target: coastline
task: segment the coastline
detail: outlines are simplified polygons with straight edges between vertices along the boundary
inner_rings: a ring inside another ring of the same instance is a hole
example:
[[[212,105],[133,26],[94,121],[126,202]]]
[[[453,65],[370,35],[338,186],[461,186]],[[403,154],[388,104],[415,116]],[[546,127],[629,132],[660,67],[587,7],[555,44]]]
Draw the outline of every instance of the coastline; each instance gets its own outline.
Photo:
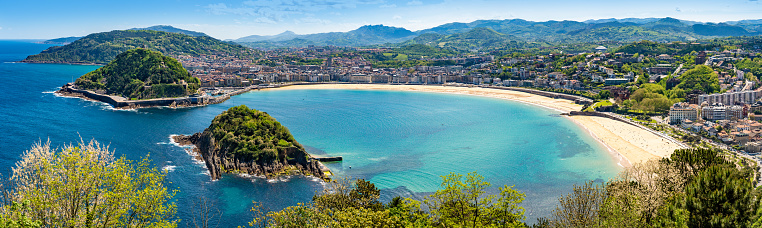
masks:
[[[71,65],[75,65],[94,66],[103,66],[106,64],[90,63],[78,63],[74,62],[58,61],[47,61],[29,60],[16,61],[19,63],[41,64],[56,64]]]
[[[142,108],[167,107],[174,108],[181,108],[203,106],[220,103],[224,102],[232,96],[238,95],[255,89],[255,87],[246,87],[224,95],[219,97],[194,97],[190,96],[182,97],[178,97],[158,98],[142,100],[129,100],[123,97],[96,93],[95,91],[75,89],[73,83],[67,83],[54,93],[60,96],[65,97],[81,98],[85,100],[101,102],[111,105],[114,109],[123,110],[132,110]]]
[[[646,130],[621,122],[601,117],[587,116],[564,116],[584,130],[607,149],[612,158],[622,167],[628,167],[634,164],[671,155],[674,150],[682,147]],[[581,110],[582,105],[576,104],[572,101],[563,99],[556,99],[518,91],[476,87],[462,87],[435,85],[400,85],[378,84],[303,84],[301,85],[291,85],[274,88],[269,88],[264,90],[288,90],[321,89],[364,90],[378,90],[424,92],[442,93],[486,97],[513,101],[541,107],[563,113]]]
[[[676,149],[683,147],[646,130],[618,121],[596,116],[573,116],[563,115],[585,131],[599,143],[605,147],[620,167],[628,167],[633,164],[669,156]],[[462,95],[476,96],[506,100],[532,105],[562,113],[568,113],[572,111],[579,111],[583,106],[566,99],[558,99],[520,91],[491,88],[435,85],[409,85],[375,84],[325,83],[314,84],[307,83],[303,84],[290,84],[264,88],[257,88],[257,90],[298,90],[321,89],[358,90],[379,90],[440,93]],[[67,85],[57,92],[59,95],[109,103],[117,109],[133,109],[168,106],[166,105],[115,105],[100,99],[94,99],[99,97],[91,97],[76,91],[67,91]],[[187,107],[202,106],[215,103],[220,103],[232,96],[252,91],[253,87],[238,91],[216,102],[205,102],[201,104],[191,104],[183,102],[175,102],[167,107]]]

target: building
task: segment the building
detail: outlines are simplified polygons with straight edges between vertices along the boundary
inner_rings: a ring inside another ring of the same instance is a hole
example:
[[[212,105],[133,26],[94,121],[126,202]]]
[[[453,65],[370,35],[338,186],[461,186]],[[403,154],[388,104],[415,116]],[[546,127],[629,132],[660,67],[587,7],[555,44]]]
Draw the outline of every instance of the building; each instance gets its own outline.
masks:
[[[753,104],[762,94],[758,91],[748,90],[750,91],[733,92],[729,92],[718,94],[704,94],[698,96],[698,103],[700,104],[704,102],[711,104],[715,103],[730,104],[742,103],[745,104]]]
[[[715,103],[715,104],[703,106],[701,110],[701,115],[703,119],[713,121],[721,120],[744,119],[746,112],[744,107],[736,105],[726,106],[720,103]]]
[[[669,113],[669,117],[670,123],[676,124],[677,123],[682,123],[684,120],[697,121],[699,117],[699,106],[694,104],[690,104],[683,102],[681,103],[677,103],[670,107]]]

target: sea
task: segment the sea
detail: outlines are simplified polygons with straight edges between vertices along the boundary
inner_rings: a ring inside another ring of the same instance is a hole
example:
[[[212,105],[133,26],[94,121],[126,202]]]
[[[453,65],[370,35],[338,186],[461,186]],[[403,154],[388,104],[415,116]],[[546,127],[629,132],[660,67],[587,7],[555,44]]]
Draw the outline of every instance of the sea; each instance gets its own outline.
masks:
[[[134,110],[115,110],[106,104],[74,98],[60,97],[53,93],[63,85],[100,66],[56,64],[32,64],[16,62],[52,46],[27,40],[1,40],[0,46],[0,178],[9,178],[22,153],[36,143],[49,141],[55,147],[94,139],[109,146],[117,155],[133,160],[149,157],[156,168],[167,171],[167,183],[170,189],[179,191],[172,201],[177,204],[180,227],[189,226],[193,209],[206,200],[217,216],[212,222],[222,227],[245,226],[252,218],[251,208],[256,201],[266,210],[277,210],[311,200],[313,196],[324,189],[326,184],[314,178],[295,176],[271,180],[245,176],[225,175],[219,180],[212,181],[203,163],[195,160],[184,148],[172,143],[170,136],[178,134],[191,134],[203,131],[215,116],[233,106],[243,105],[266,112],[281,122],[310,153],[344,157],[344,161],[325,164],[340,178],[361,178],[370,181],[382,190],[382,202],[397,196],[410,197],[420,200],[439,189],[443,176],[453,173],[465,175],[475,171],[491,184],[488,193],[496,193],[498,187],[511,186],[527,195],[521,206],[526,209],[527,223],[534,223],[538,217],[549,216],[558,203],[558,198],[570,192],[574,186],[589,180],[601,182],[615,177],[621,168],[606,149],[587,132],[557,111],[517,102],[473,96],[417,92],[357,90],[272,90],[254,91],[233,97],[224,103],[194,108],[154,108]]]

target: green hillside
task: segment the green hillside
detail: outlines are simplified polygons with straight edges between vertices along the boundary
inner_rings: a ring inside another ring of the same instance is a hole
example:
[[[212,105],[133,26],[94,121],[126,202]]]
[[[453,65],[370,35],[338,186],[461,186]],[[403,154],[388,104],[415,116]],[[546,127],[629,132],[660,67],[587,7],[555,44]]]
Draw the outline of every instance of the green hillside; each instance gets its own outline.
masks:
[[[246,56],[255,55],[254,51],[240,45],[225,42],[206,36],[194,37],[178,33],[144,30],[116,30],[114,31],[90,34],[67,45],[50,47],[39,54],[29,56],[22,62],[51,63],[100,64],[108,63],[121,53],[130,49],[143,48],[160,52],[166,55],[174,55],[187,54],[195,56],[203,54],[227,54],[237,56]]]
[[[278,155],[278,149],[293,147],[304,150],[302,146],[296,141],[287,128],[283,126],[272,117],[266,113],[251,109],[244,105],[233,107],[217,116],[213,120],[207,131],[211,131],[212,135],[224,156],[234,158],[241,159],[244,161],[255,161],[258,163],[268,163],[276,159]]]
[[[177,60],[154,51],[139,48],[126,51],[116,56],[116,58],[107,65],[86,74],[77,79],[75,83],[78,88],[104,92],[108,94],[117,95],[130,98],[145,99],[168,97],[180,97],[196,93],[199,87],[199,81],[188,73]],[[182,85],[181,80],[188,84]]]

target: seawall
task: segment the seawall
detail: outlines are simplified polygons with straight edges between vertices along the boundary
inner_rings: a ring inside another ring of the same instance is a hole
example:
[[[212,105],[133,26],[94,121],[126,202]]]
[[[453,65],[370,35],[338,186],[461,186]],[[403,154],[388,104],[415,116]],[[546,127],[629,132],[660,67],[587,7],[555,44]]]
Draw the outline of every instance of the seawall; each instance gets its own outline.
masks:
[[[122,97],[116,96],[111,96],[97,93],[93,91],[77,89],[70,83],[63,86],[57,93],[67,96],[82,97],[110,104],[112,107],[119,109],[129,109],[155,107],[183,107],[200,106],[221,103],[228,99],[232,96],[241,94],[249,91],[253,89],[253,87],[247,87],[219,97],[211,97],[207,96],[201,97],[194,96],[174,98],[164,98],[141,100],[128,100]]]

